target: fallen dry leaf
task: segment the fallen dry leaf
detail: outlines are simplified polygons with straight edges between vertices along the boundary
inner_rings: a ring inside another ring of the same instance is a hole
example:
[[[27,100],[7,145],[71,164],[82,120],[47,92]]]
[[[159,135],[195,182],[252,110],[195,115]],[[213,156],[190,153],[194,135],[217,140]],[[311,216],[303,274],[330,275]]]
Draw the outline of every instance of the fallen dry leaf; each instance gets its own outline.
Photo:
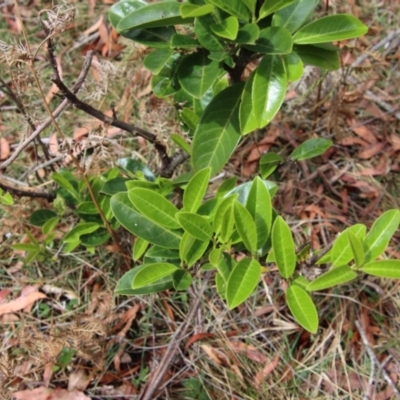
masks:
[[[280,359],[279,355],[276,355],[274,359],[271,361],[267,362],[267,363],[263,369],[256,374],[255,378],[255,382],[257,386],[260,386],[263,380],[264,379],[274,370],[275,370],[278,365]]]
[[[82,391],[86,389],[91,379],[83,368],[78,368],[78,369],[74,371],[69,375],[68,384],[68,389],[69,391],[78,390]]]
[[[378,154],[381,153],[384,148],[385,148],[386,144],[385,142],[379,142],[381,143],[376,143],[371,145],[364,149],[359,151],[357,156],[361,159],[369,159]]]
[[[7,303],[3,304],[0,305],[0,315],[1,315],[14,312],[19,311],[23,309],[31,304],[37,300],[46,298],[46,297],[43,293],[37,292],[33,292],[35,293],[30,293],[29,295],[22,297],[20,297]]]
[[[8,142],[5,138],[0,138],[0,160],[4,160],[7,159],[10,153],[10,146]]]
[[[13,394],[14,399],[19,400],[49,400],[51,394],[52,394],[53,390],[45,387],[41,387],[29,390],[19,391]]]
[[[269,361],[268,357],[266,356],[259,350],[254,346],[235,340],[231,340],[230,343],[233,350],[238,353],[243,353],[245,356],[253,361],[258,362],[265,363]]]

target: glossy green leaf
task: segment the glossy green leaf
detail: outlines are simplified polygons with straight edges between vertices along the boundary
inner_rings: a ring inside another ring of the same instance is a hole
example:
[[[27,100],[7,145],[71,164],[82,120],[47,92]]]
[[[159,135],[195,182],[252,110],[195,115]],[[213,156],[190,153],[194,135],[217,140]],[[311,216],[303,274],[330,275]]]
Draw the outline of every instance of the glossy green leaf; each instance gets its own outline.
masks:
[[[211,166],[211,176],[214,176],[225,164],[229,159],[240,139],[239,116],[239,105],[244,84],[240,83],[227,88],[214,97],[205,110],[200,120],[198,127],[195,131],[192,148],[192,160],[195,170],[199,170]]]
[[[225,48],[221,40],[214,36],[210,28],[211,24],[215,22],[212,17],[207,16],[205,17],[195,18],[195,33],[197,39],[203,47],[211,52],[224,52]]]
[[[288,54],[292,52],[292,45],[293,47],[292,37],[290,33],[287,29],[280,27],[270,27],[260,30],[259,36],[254,45],[252,44],[247,44],[243,46],[255,52],[273,55]]]
[[[56,227],[60,220],[60,218],[56,217],[54,217],[49,219],[43,224],[42,229],[43,234],[46,235],[50,234],[54,229]]]
[[[307,140],[298,146],[290,155],[290,159],[298,161],[303,160],[310,159],[310,158],[318,156],[322,154],[332,146],[332,141],[327,139],[321,138],[313,138]]]
[[[158,97],[165,97],[171,95],[175,93],[180,89],[180,85],[177,77],[177,73],[179,69],[179,66],[183,58],[179,53],[174,53],[168,60],[160,71],[157,75],[153,75],[151,82],[151,86],[154,94]]]
[[[242,1],[246,6],[248,8],[252,15],[253,16],[255,15],[255,11],[257,0],[242,0]]]
[[[216,197],[222,197],[236,186],[236,185],[238,178],[236,175],[225,180],[218,188],[216,193]]]
[[[164,248],[159,246],[153,245],[148,249],[146,253],[146,257],[154,259],[163,260],[179,260],[180,258],[179,252],[177,250]]]
[[[357,224],[353,226],[346,229],[342,232],[339,235],[336,239],[329,254],[330,254],[330,259],[327,259],[326,262],[331,262],[335,266],[340,266],[348,264],[354,257],[351,248],[348,236],[348,232],[350,232],[356,236],[360,238],[360,240],[364,240],[365,235],[366,231],[366,226],[362,224]]]
[[[13,198],[10,193],[6,192],[6,193],[0,195],[0,202],[5,205],[9,206],[14,204],[14,202]]]
[[[201,47],[200,43],[195,39],[190,36],[182,34],[177,33],[172,36],[171,39],[170,45],[171,49],[176,49],[174,48],[183,49],[190,49],[198,47]]]
[[[301,78],[303,74],[304,70],[304,65],[302,60],[299,56],[299,55],[294,52],[291,53],[283,56],[286,71],[288,79],[289,82],[293,82]]]
[[[181,241],[179,250],[180,258],[186,263],[189,268],[195,263],[202,257],[208,246],[210,240],[203,241],[196,238],[191,235],[186,231],[183,236]]]
[[[251,181],[239,185],[227,193],[224,197],[228,197],[234,194],[238,194],[238,200],[242,205],[246,204],[249,193],[251,189],[252,183]],[[270,193],[270,197],[272,198],[275,194],[277,190],[277,186],[276,183],[267,180],[263,180],[263,182]]]
[[[220,247],[216,248],[215,248],[210,252],[208,257],[210,262],[213,266],[217,267],[221,257],[222,257],[222,255],[223,249]]]
[[[167,27],[153,28],[140,29],[136,29],[124,31],[119,34],[127,38],[143,45],[151,48],[164,49],[169,49],[173,35],[176,33],[175,28],[171,26]]]
[[[260,279],[261,273],[261,266],[256,260],[246,257],[239,261],[233,269],[227,282],[226,289],[226,298],[229,310],[231,310],[245,301],[254,291]]]
[[[90,234],[81,235],[80,240],[81,244],[89,248],[93,248],[101,245],[107,242],[111,236],[105,228],[101,228]]]
[[[327,289],[341,284],[346,283],[354,279],[358,276],[356,272],[354,272],[349,266],[345,265],[340,267],[334,268],[327,272],[321,275],[316,279],[307,285],[306,290],[311,291],[315,291]]]
[[[218,261],[217,267],[218,271],[225,283],[227,282],[231,274],[237,263],[235,261],[230,254],[226,253],[227,252],[222,252],[221,256]]]
[[[219,233],[218,238],[219,242],[226,244],[226,243],[230,243],[232,240],[232,235],[234,231],[234,226],[235,222],[234,215],[234,206],[232,203],[226,210],[223,215]]]
[[[280,162],[284,160],[281,156],[277,154],[272,152],[268,152],[268,153],[263,155],[260,159],[259,163],[260,167],[260,173],[263,179],[265,179],[269,176],[275,171],[278,166]]]
[[[132,253],[132,257],[134,261],[138,261],[143,255],[146,251],[147,247],[149,246],[149,242],[139,237],[137,237],[134,243]]]
[[[206,52],[196,52],[183,57],[178,69],[177,74],[181,87],[188,93],[198,99],[202,98],[207,91],[219,77],[223,71],[220,66],[219,62],[208,59]]]
[[[192,277],[190,273],[182,269],[179,269],[174,272],[173,277],[173,281],[174,289],[177,290],[187,290],[190,286],[192,283]]]
[[[134,277],[132,284],[132,288],[136,289],[147,286],[153,284],[161,279],[169,276],[173,274],[178,268],[176,265],[168,263],[164,263],[160,262],[162,263],[145,264],[137,273]]]
[[[368,263],[363,266],[360,270],[370,275],[387,278],[400,279],[400,260],[381,260],[379,261],[373,261]]]
[[[177,134],[172,134],[171,133],[170,138],[178,147],[186,152],[186,153],[191,154],[191,150],[190,146],[183,137]]]
[[[221,21],[217,24],[212,24],[210,27],[211,31],[217,36],[230,40],[235,40],[237,36],[239,28],[239,23],[237,18],[232,16]]]
[[[34,211],[31,215],[29,219],[30,224],[35,225],[33,226],[41,227],[50,219],[51,219],[58,216],[57,215],[54,211],[46,209],[41,209]]]
[[[272,205],[269,192],[264,183],[258,176],[253,181],[246,204],[246,207],[255,223],[257,235],[257,249],[260,249],[264,245],[268,238],[271,230],[272,220]]]
[[[185,211],[190,212],[196,212],[201,204],[206,193],[208,187],[210,176],[210,168],[204,168],[206,169],[199,170],[190,180],[184,192],[183,199],[183,207]]]
[[[318,314],[315,306],[309,294],[303,289],[297,285],[292,285],[287,289],[286,296],[286,301],[289,308],[293,316],[298,323],[305,329],[311,333],[315,334],[318,329]]]
[[[88,201],[86,202],[82,202],[78,205],[77,210],[80,214],[86,214],[93,215],[98,214],[98,212],[97,208],[93,202],[92,201]]]
[[[209,14],[213,12],[214,8],[211,4],[206,4],[202,6],[198,6],[193,4],[183,3],[180,7],[180,11],[182,18],[193,18],[203,16]]]
[[[358,37],[367,33],[368,27],[359,20],[353,16],[348,14],[337,14],[323,17],[304,26],[292,37],[295,44],[310,44],[330,42],[354,38]]]
[[[190,130],[195,131],[199,121],[199,117],[198,116],[192,109],[188,108],[184,107],[186,108],[183,108],[181,113],[180,116],[185,124],[187,125]],[[192,152],[190,151],[189,155]]]
[[[180,14],[180,4],[175,1],[162,1],[164,2],[149,4],[133,11],[120,20],[116,28],[117,32],[122,32],[127,30],[138,29],[163,27],[172,25],[189,23],[193,21],[193,18],[182,18]]]
[[[115,164],[121,170],[132,179],[135,179],[139,177],[143,177],[148,181],[152,182],[156,180],[156,177],[154,173],[143,161],[133,158],[128,157],[124,157],[117,160]]]
[[[136,188],[128,191],[128,197],[137,210],[143,215],[149,219],[164,227],[172,229],[179,229],[180,226],[175,217],[175,215],[179,210],[169,201],[164,197],[157,193],[151,190],[142,188]]]
[[[307,287],[310,282],[303,276],[301,275],[297,276],[292,281],[292,285],[296,285],[300,287],[305,290],[307,290]]]
[[[249,9],[244,5],[242,0],[206,0],[210,3],[216,6],[225,11],[229,14],[236,17],[241,20],[248,21],[251,17]]]
[[[222,227],[224,220],[226,211],[231,207],[235,200],[238,196],[233,195],[224,198],[217,207],[214,217],[213,224],[214,230],[217,234],[221,232]],[[233,228],[233,220],[232,222],[232,230]]]
[[[272,239],[272,246],[274,253],[275,261],[279,271],[283,278],[288,279],[293,275],[296,265],[296,260],[295,247],[291,231],[289,227],[282,217],[278,216],[275,220],[273,225],[271,237]]]
[[[173,50],[167,49],[156,49],[145,57],[143,61],[144,66],[154,74],[157,75],[168,61],[172,55],[173,54]]]
[[[383,253],[387,247],[392,237],[399,227],[400,221],[400,210],[394,209],[385,212],[374,222],[363,243],[365,254],[365,262],[373,261],[375,259]]]
[[[220,199],[216,197],[212,197],[201,204],[196,213],[203,216],[212,217],[211,219],[208,219],[211,221],[215,213],[217,207],[220,202]]]
[[[253,23],[248,23],[250,24],[245,24],[244,26],[240,27],[236,38],[235,41],[236,43],[245,44],[253,44],[259,38],[260,30],[257,24]]]
[[[68,192],[74,199],[78,200],[79,198],[79,194],[77,190],[72,183],[68,180],[66,176],[67,174],[59,172],[60,173],[53,173],[51,176],[52,180],[53,180],[60,186]]]
[[[286,7],[295,1],[296,0],[276,0],[272,1],[266,0],[262,6],[259,12],[259,19],[262,19],[275,12],[285,7]]]
[[[240,106],[240,119],[241,133],[244,134],[250,133],[255,127],[262,128],[266,126],[274,117],[282,105],[286,93],[287,85],[287,78],[282,58],[275,56],[264,56],[256,69],[253,73],[253,77],[249,79],[246,83],[242,98],[242,102]],[[248,111],[251,104],[251,112]]]
[[[236,201],[234,204],[234,219],[236,228],[239,234],[241,239],[246,247],[251,253],[255,253],[257,249],[257,232],[256,225],[253,219],[251,214],[243,205]]]
[[[154,283],[144,287],[137,289],[133,289],[132,286],[133,281],[137,273],[142,269],[146,267],[146,263],[130,270],[123,275],[118,282],[114,292],[117,295],[129,295],[127,296],[141,295],[155,293],[173,288],[173,284],[172,275],[165,277]]]
[[[178,221],[184,230],[194,237],[202,241],[208,241],[212,238],[213,230],[210,224],[206,218],[197,214],[188,212],[179,212],[176,216]]]
[[[119,22],[128,15],[132,12],[147,5],[146,1],[138,0],[130,0],[128,1],[119,1],[111,6],[108,12],[108,16],[112,26],[116,28]]]
[[[295,45],[293,48],[294,52],[300,57],[304,64],[311,65],[328,70],[337,70],[340,66],[340,62],[339,55],[338,51],[333,51],[322,49],[312,45]]]
[[[153,244],[159,245],[161,247],[173,249],[178,249],[181,238],[181,233],[178,231],[163,227],[163,226],[138,213],[134,208],[128,197],[127,193],[119,193],[112,196],[111,201],[111,208],[115,217],[123,227],[135,235]]]
[[[93,222],[82,222],[84,223],[80,223],[73,228],[64,236],[63,241],[66,243],[73,242],[77,240],[83,235],[93,233],[102,226],[97,223]]]
[[[355,235],[352,232],[348,232],[348,235],[349,241],[356,267],[360,267],[364,262],[364,251],[362,241]]]
[[[284,8],[279,10],[274,14],[272,22],[272,26],[280,26],[286,28],[289,32],[293,33],[305,23],[311,13],[320,1],[318,0],[297,0],[288,6]]]

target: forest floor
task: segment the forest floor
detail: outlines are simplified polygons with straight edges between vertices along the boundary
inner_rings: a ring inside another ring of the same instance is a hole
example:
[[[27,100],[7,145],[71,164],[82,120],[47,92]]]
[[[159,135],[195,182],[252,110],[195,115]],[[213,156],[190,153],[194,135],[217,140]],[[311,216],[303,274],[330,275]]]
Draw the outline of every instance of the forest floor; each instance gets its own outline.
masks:
[[[81,248],[65,254],[59,242],[75,221],[68,213],[58,226],[52,247],[27,264],[26,252],[9,247],[33,239],[43,244],[47,237],[28,222],[33,210],[52,208],[48,200],[14,196],[14,205],[0,207],[0,396],[5,399],[133,399],[139,398],[160,361],[168,361],[156,393],[164,399],[369,399],[384,400],[400,397],[400,281],[369,277],[355,280],[338,288],[317,293],[315,299],[320,315],[320,328],[315,336],[300,329],[286,308],[280,284],[266,279],[254,295],[239,309],[228,311],[209,284],[198,302],[201,280],[187,292],[166,292],[138,297],[113,296],[113,289],[124,271],[121,257],[108,245],[91,252]],[[257,175],[259,157],[271,150],[285,156],[306,139],[319,136],[332,139],[335,146],[311,162],[286,162],[273,177],[280,185],[273,205],[289,222],[299,247],[308,241],[314,250],[328,246],[342,229],[356,223],[370,224],[386,210],[400,207],[400,5],[397,0],[370,1],[328,0],[329,13],[347,12],[357,16],[370,27],[367,36],[341,44],[341,70],[325,73],[310,67],[301,80],[290,87],[282,110],[266,129],[246,137],[218,179],[237,175],[241,183]],[[121,117],[168,140],[170,133],[181,132],[173,105],[152,95],[149,72],[141,64],[147,49],[118,36],[109,26],[106,13],[113,0],[70,1],[69,5],[59,2],[57,18],[65,24],[55,36],[57,62],[65,82],[72,83],[80,73],[86,52],[94,51],[93,65],[80,95],[108,114],[115,109]],[[16,2],[4,0],[0,2],[0,145],[0,162],[7,160],[32,129],[5,92],[6,82],[18,83],[18,93],[34,125],[47,118],[37,85],[33,80],[26,54],[35,54],[35,65],[48,104],[52,109],[59,104],[46,56],[43,31],[38,21],[38,14],[51,7],[51,1],[31,0],[16,8]],[[70,107],[58,121],[65,135],[77,144],[102,135],[101,151],[91,158],[78,149],[88,175],[99,175],[122,157],[134,157],[154,166],[154,150],[142,141],[119,132]],[[32,145],[0,174],[0,184],[5,178],[26,182],[37,189],[49,188],[51,170],[44,166],[35,170],[37,150]],[[198,305],[193,318],[185,325],[184,340],[178,343],[172,358],[166,357],[195,301]],[[400,259],[400,236],[398,232],[386,252],[389,257]],[[54,131],[50,126],[42,135],[43,142],[57,150]],[[132,237],[120,234],[130,252]],[[69,163],[65,167],[77,173]],[[178,172],[186,172],[183,164]]]

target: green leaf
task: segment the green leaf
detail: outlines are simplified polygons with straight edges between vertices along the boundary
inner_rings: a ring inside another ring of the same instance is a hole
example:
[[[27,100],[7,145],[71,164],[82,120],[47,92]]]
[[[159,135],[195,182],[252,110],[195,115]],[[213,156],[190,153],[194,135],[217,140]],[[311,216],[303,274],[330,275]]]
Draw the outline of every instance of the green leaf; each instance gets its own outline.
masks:
[[[171,134],[170,137],[171,140],[180,148],[186,152],[190,155],[191,154],[191,150],[190,146],[183,137],[177,134]]]
[[[293,47],[292,37],[290,33],[287,29],[280,27],[268,27],[260,31],[259,36],[254,45],[250,44],[243,45],[244,47],[253,51],[256,52],[273,55],[287,54],[292,52],[292,45]]]
[[[356,236],[351,232],[348,232],[348,236],[355,263],[355,267],[360,267],[364,262],[364,251],[362,241]]]
[[[176,216],[178,221],[184,230],[194,237],[202,241],[208,241],[212,238],[213,230],[207,218],[194,213],[186,212],[179,212]]]
[[[117,32],[122,32],[127,30],[138,29],[164,27],[173,25],[189,23],[193,21],[193,18],[182,18],[180,14],[180,4],[175,1],[162,1],[164,2],[150,4],[132,11],[120,20],[116,28]]]
[[[373,261],[385,251],[392,237],[398,228],[400,223],[400,210],[394,209],[385,212],[375,221],[363,243],[365,254],[365,262]]]
[[[220,247],[214,249],[210,252],[208,257],[211,264],[215,267],[217,267],[220,260],[222,256],[223,249]]]
[[[101,190],[101,193],[106,193],[104,194],[112,195],[116,193],[126,191],[127,189],[126,185],[124,184],[130,179],[128,178],[119,177],[111,179],[109,181],[105,182]]]
[[[192,283],[192,277],[190,273],[182,269],[179,269],[174,272],[173,277],[173,281],[174,289],[177,290],[187,290],[190,286]]]
[[[229,159],[240,139],[239,116],[239,105],[243,88],[243,84],[239,83],[223,90],[215,97],[211,101],[205,110],[201,118],[198,126],[194,134],[192,149],[192,160],[195,170],[199,170],[211,166],[211,176],[214,176],[225,164]]]
[[[249,193],[251,189],[252,183],[253,182],[247,182],[237,186],[226,194],[225,195],[224,197],[229,197],[230,195],[237,194],[239,195],[238,200],[241,204],[246,204]],[[272,198],[276,192],[277,190],[277,184],[273,182],[267,180],[263,180],[263,182],[270,193],[270,197]]]
[[[42,227],[42,231],[44,235],[47,235],[52,232],[59,222],[59,218],[58,217],[54,217],[52,218],[51,218],[44,223]]]
[[[132,257],[134,261],[138,261],[143,255],[146,251],[147,248],[149,244],[149,242],[139,237],[137,237],[134,243],[132,254]]]
[[[268,153],[263,155],[260,159],[259,163],[260,167],[260,172],[263,179],[265,179],[269,176],[275,171],[278,166],[280,162],[284,160],[281,156],[277,154],[272,152],[268,152]]]
[[[340,62],[339,55],[338,51],[333,51],[322,49],[312,45],[295,45],[293,48],[294,52],[300,57],[304,64],[311,65],[328,70],[337,70],[340,66]]]
[[[51,177],[56,183],[67,191],[74,199],[78,200],[79,198],[79,194],[77,190],[67,178],[68,174],[67,175],[65,170],[63,173],[53,173]]]
[[[156,180],[156,177],[152,170],[150,170],[148,166],[140,160],[134,158],[124,157],[126,158],[121,158],[116,161],[116,166],[132,179],[136,179],[139,177],[144,178],[148,181],[152,182]]]
[[[177,92],[180,88],[179,82],[177,78],[177,73],[179,69],[179,65],[183,57],[178,53],[174,53],[168,60],[165,64],[161,70],[157,75],[153,75],[151,83],[152,89],[154,94],[158,97],[165,97],[173,94]]]
[[[161,247],[173,249],[178,249],[181,238],[181,234],[179,231],[168,229],[140,214],[134,209],[132,204],[129,199],[127,193],[119,193],[112,196],[111,201],[111,208],[116,219],[130,232],[153,244],[159,245]]]
[[[260,30],[257,24],[251,23],[247,24],[243,25],[245,26],[240,27],[235,41],[236,43],[245,44],[252,44],[259,38]]]
[[[57,215],[54,211],[46,209],[41,209],[34,211],[31,215],[29,220],[30,224],[35,225],[33,226],[41,227],[49,220],[55,217],[57,217]]]
[[[301,287],[296,285],[292,285],[287,289],[286,296],[286,301],[289,308],[293,316],[298,323],[305,329],[311,333],[315,334],[318,329],[318,314],[315,306],[309,294],[303,289]]]
[[[168,276],[159,280],[150,285],[137,289],[132,289],[132,283],[135,277],[140,270],[146,267],[146,264],[144,264],[139,266],[132,269],[123,275],[118,282],[114,292],[117,295],[129,295],[127,296],[141,295],[155,293],[173,288],[173,281],[172,279],[173,275]]]
[[[172,229],[179,229],[180,226],[175,217],[175,215],[179,210],[169,201],[164,197],[154,191],[142,188],[136,188],[128,191],[128,196],[130,200],[135,207],[142,215],[164,227]]]
[[[136,29],[121,32],[120,34],[125,37],[136,42],[149,47],[161,49],[169,49],[172,37],[176,32],[174,27],[162,27],[158,28]]]
[[[18,243],[20,244],[15,244],[11,245],[11,248],[16,250],[25,251],[29,252],[34,251],[34,252],[39,251],[39,248],[37,244],[23,243]]]
[[[253,17],[254,17],[255,13],[256,4],[257,0],[242,0],[242,1],[250,11]]]
[[[201,46],[199,42],[195,39],[187,35],[181,34],[174,34],[171,39],[170,47],[173,49],[175,48],[182,49],[191,49],[195,47],[199,47]]]
[[[235,221],[234,216],[234,205],[232,204],[228,208],[223,215],[222,220],[221,226],[218,238],[219,242],[226,244],[226,243],[230,243],[232,240],[232,235],[234,231],[234,225]]]
[[[180,259],[186,263],[189,268],[195,263],[202,257],[208,246],[210,240],[203,241],[196,238],[191,235],[187,232],[185,232],[182,238],[179,249]]]
[[[272,246],[274,253],[275,261],[279,271],[283,278],[288,279],[293,275],[296,265],[296,258],[294,242],[292,236],[291,230],[287,224],[280,215],[275,220],[272,230]]]
[[[265,1],[260,10],[259,15],[259,19],[262,19],[275,12],[285,7],[286,7],[295,1],[296,0],[276,0],[272,1],[266,0],[268,1]]]
[[[210,27],[211,31],[216,35],[223,38],[230,40],[235,40],[237,36],[239,28],[239,23],[237,18],[232,16],[223,20],[218,24],[212,24]]]
[[[236,186],[237,181],[238,177],[237,176],[233,176],[233,177],[226,179],[218,188],[216,193],[216,197],[222,197]]]
[[[299,55],[294,52],[291,53],[283,56],[286,71],[288,80],[289,82],[293,82],[299,79],[300,79],[303,74],[304,70],[304,65],[302,60],[299,56]]]
[[[292,37],[295,44],[310,44],[330,42],[354,38],[361,36],[367,33],[368,27],[352,15],[346,14],[337,14],[323,17],[304,26]]]
[[[353,226],[346,229],[338,235],[332,247],[330,254],[330,260],[326,260],[331,262],[334,266],[340,266],[348,264],[353,258],[353,253],[351,249],[348,233],[350,232],[358,237],[362,240],[364,239],[366,231],[366,226],[362,224],[357,224]]]
[[[146,257],[154,259],[173,260],[178,260],[180,259],[179,252],[176,250],[163,248],[159,246],[153,245],[146,253]]]
[[[272,22],[272,26],[278,26],[286,28],[291,33],[295,32],[299,28],[301,27],[308,18],[311,13],[319,2],[319,0],[297,0],[288,6],[284,8],[279,10],[274,14]]]
[[[131,0],[127,1],[120,1],[116,3],[111,6],[108,12],[108,16],[112,26],[116,28],[119,22],[128,15],[132,12],[147,5],[146,1],[138,0]]]
[[[183,199],[183,206],[185,211],[195,213],[198,209],[201,204],[204,197],[206,193],[208,187],[210,176],[210,169],[209,167],[198,171],[190,180],[184,192]]]
[[[183,18],[193,18],[203,16],[212,13],[214,9],[213,5],[209,4],[206,4],[202,6],[192,5],[194,4],[183,3],[180,7],[180,11],[182,19]]]
[[[255,223],[257,236],[257,249],[260,249],[264,245],[268,238],[271,230],[272,220],[272,205],[269,192],[264,183],[258,176],[253,181],[246,204],[246,207]]]
[[[373,261],[368,263],[363,266],[360,270],[370,275],[387,278],[400,279],[400,260],[381,260],[379,261]]]
[[[357,277],[357,273],[352,270],[349,266],[345,265],[343,266],[334,268],[327,272],[321,275],[316,279],[307,285],[306,290],[311,291],[315,291],[322,290],[336,286],[345,283],[349,282]]]
[[[208,0],[208,2],[216,6],[225,11],[229,14],[236,17],[241,20],[248,21],[251,17],[249,9],[244,5],[242,0]]]
[[[80,240],[81,244],[89,248],[99,246],[105,243],[110,238],[110,234],[108,232],[105,228],[100,228],[93,233],[81,235]]]
[[[180,116],[185,124],[187,125],[190,130],[195,131],[199,121],[199,117],[198,116],[192,109],[188,108],[183,108],[181,113]],[[189,154],[191,154],[191,151],[189,151]]]
[[[141,288],[153,284],[161,279],[169,276],[173,274],[178,268],[175,264],[165,263],[159,262],[161,263],[144,264],[134,277],[132,284],[132,288],[135,289]]]
[[[258,247],[257,244],[257,232],[255,223],[250,213],[243,205],[236,201],[234,204],[234,219],[236,228],[239,234],[241,239],[248,250],[253,254],[255,253]]]
[[[227,197],[223,199],[219,205],[218,205],[214,215],[213,226],[214,227],[214,231],[218,234],[221,232],[223,224],[229,222],[225,219],[229,216],[226,215],[226,211],[231,208],[231,207],[235,200],[238,196],[233,195]],[[232,226],[232,231],[233,229],[233,223],[234,225],[233,214],[232,216],[232,220],[230,223]]]
[[[210,28],[211,24],[215,22],[212,17],[206,16],[208,17],[195,18],[195,34],[197,39],[203,47],[211,52],[224,52],[225,49],[223,43],[217,38],[213,34]]]
[[[293,160],[299,161],[309,159],[315,157],[324,153],[328,149],[333,145],[332,141],[327,139],[321,138],[313,138],[307,140],[301,144],[291,153],[289,157]]]
[[[14,204],[14,201],[10,193],[7,192],[7,193],[1,195],[0,198],[0,202],[5,205],[7,205],[9,206]]]
[[[79,240],[81,236],[86,234],[90,234],[94,232],[101,227],[100,226],[99,224],[94,222],[86,222],[88,223],[82,222],[84,223],[80,223],[73,228],[64,236],[63,241],[66,243],[73,242]]]
[[[207,56],[207,52],[196,52],[183,57],[178,69],[177,74],[181,87],[188,93],[198,99],[202,98],[207,91],[219,77],[223,72],[219,62],[210,60]]]
[[[144,66],[154,74],[157,75],[168,61],[172,55],[173,54],[173,50],[167,49],[156,49],[145,57],[143,61]]]
[[[226,289],[226,297],[229,310],[231,310],[242,303],[252,294],[260,279],[261,273],[261,266],[256,260],[246,257],[239,261],[233,269],[227,282]]]
[[[246,83],[242,98],[242,102],[240,108],[240,122],[242,134],[250,133],[255,127],[259,128],[263,128],[272,120],[282,105],[286,93],[287,85],[287,79],[283,61],[280,57],[272,56],[264,56],[256,69],[253,73],[254,77],[249,79]]]

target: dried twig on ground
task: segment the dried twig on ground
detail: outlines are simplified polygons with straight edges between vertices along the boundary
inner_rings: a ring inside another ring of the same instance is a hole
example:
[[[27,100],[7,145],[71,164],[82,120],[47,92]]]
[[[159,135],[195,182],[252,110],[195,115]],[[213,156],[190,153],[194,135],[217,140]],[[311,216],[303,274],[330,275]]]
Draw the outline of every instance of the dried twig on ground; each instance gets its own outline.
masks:
[[[42,192],[35,189],[18,181],[12,180],[4,175],[0,174],[0,188],[15,195],[19,197],[42,198],[49,200],[47,201],[52,201],[55,199],[56,195],[53,193]]]

